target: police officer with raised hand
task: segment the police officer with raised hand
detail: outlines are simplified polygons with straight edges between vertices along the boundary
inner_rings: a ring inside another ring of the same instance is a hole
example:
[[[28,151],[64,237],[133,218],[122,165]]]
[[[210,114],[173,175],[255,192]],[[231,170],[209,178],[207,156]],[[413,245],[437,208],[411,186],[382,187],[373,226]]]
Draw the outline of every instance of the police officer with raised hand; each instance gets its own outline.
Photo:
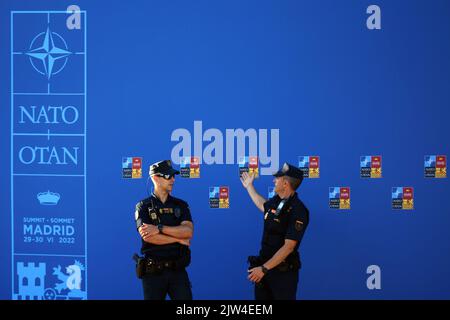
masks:
[[[193,235],[193,225],[189,207],[186,201],[175,198],[171,194],[175,180],[175,175],[180,173],[173,168],[170,159],[151,164],[149,173],[154,185],[154,190],[151,196],[139,202],[136,206],[135,218],[138,231],[142,239],[141,253],[145,256],[141,258],[135,255],[137,264],[136,269],[138,277],[142,279],[145,300],[164,300],[167,294],[173,300],[192,300],[191,284],[185,268],[190,264],[190,240]]]
[[[300,257],[298,251],[299,246],[309,222],[309,211],[298,197],[296,190],[301,184],[303,177],[301,170],[285,162],[282,169],[275,173],[274,184],[276,196],[268,200],[264,199],[255,189],[253,185],[254,177],[246,173],[242,174],[241,181],[257,208],[264,213],[264,227],[259,256],[252,256],[248,258],[250,265],[248,272],[248,279],[255,283],[255,300],[296,300],[299,270],[301,266]]]

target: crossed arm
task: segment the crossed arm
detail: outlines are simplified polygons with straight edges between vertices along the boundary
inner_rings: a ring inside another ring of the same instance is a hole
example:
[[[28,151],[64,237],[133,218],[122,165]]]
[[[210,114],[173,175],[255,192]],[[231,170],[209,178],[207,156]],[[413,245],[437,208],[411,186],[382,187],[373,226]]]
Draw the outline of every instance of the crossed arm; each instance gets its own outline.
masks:
[[[188,246],[190,245],[190,240],[193,235],[193,226],[192,222],[188,221],[184,221],[178,226],[164,226],[162,232],[164,233],[159,233],[157,226],[148,224],[144,224],[138,229],[140,234],[144,241],[152,244],[161,245],[175,243],[179,243]]]

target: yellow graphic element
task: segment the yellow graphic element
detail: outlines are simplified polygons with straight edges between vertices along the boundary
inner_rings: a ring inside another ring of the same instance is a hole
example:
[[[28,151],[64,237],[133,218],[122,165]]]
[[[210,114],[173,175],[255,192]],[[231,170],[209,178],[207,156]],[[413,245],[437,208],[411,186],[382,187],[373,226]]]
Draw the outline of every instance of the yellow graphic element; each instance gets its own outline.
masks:
[[[413,209],[414,205],[414,203],[413,199],[403,199],[402,208],[402,209],[409,210]]]
[[[135,178],[141,178],[142,176],[142,169],[132,169],[132,176],[133,180]]]
[[[190,178],[199,178],[200,176],[200,169],[199,167],[197,168],[190,168]]]
[[[381,178],[382,174],[382,169],[380,168],[371,168],[371,178]]]
[[[309,168],[309,178],[319,178],[320,174],[320,172],[319,168]]]
[[[229,198],[225,198],[227,199],[219,199],[219,208],[229,208]]]
[[[259,168],[249,168],[249,175],[254,175],[255,178],[258,178],[259,176]]]
[[[340,205],[339,209],[350,209],[350,199],[340,199]]]
[[[442,168],[436,168],[435,175],[436,178],[446,178],[446,167]]]

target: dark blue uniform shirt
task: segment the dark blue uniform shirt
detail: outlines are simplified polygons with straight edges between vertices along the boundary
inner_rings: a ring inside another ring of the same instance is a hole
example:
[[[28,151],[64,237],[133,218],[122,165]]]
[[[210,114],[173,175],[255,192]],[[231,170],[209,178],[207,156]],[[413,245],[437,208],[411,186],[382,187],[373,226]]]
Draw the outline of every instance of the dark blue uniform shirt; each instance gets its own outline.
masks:
[[[298,197],[297,193],[294,193],[284,204],[281,210],[276,211],[282,200],[277,194],[275,196],[264,203],[264,228],[261,246],[260,255],[261,259],[265,262],[268,260],[284,245],[285,239],[290,239],[298,242],[293,252],[288,257],[286,260],[293,259],[299,259],[298,249],[309,222],[309,211],[303,203]]]
[[[169,195],[164,205],[153,193],[151,196],[139,202],[136,206],[135,218],[137,227],[141,226],[143,223],[156,225],[161,224],[165,226],[179,226],[184,221],[192,221],[190,210],[187,202]],[[189,248],[178,243],[174,243],[162,245],[157,245],[145,242],[143,239],[142,242],[141,253],[147,257],[162,260],[171,260],[178,259],[184,254],[188,254]]]

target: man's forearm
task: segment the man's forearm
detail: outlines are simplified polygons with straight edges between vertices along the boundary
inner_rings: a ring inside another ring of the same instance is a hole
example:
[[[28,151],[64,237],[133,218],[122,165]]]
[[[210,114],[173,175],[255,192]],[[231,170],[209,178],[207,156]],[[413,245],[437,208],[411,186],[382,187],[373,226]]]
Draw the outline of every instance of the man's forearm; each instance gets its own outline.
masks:
[[[247,190],[252,200],[257,207],[260,211],[264,212],[264,204],[266,201],[266,199],[264,198],[258,193],[253,185],[249,185],[247,188]]]
[[[193,231],[191,227],[186,225],[182,225],[178,226],[164,226],[163,228],[163,232],[164,234],[175,238],[182,239],[191,239],[193,234]]]
[[[275,253],[275,254],[271,259],[267,261],[264,265],[268,270],[272,269],[281,263],[293,250],[292,246],[285,244]]]
[[[162,234],[157,234],[147,238],[145,241],[152,244],[161,245],[175,243],[179,242],[179,239],[178,239],[174,237]]]

